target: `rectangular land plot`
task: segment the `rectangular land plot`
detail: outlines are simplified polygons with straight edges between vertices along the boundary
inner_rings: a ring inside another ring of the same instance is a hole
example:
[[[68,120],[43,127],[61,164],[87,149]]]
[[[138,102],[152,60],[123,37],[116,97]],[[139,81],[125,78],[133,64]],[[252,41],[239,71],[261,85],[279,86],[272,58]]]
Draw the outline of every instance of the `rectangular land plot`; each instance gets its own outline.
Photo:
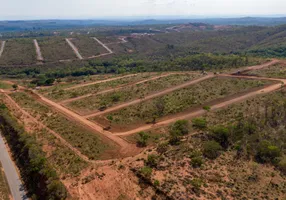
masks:
[[[32,39],[14,39],[12,40],[7,40],[5,46],[4,50],[1,57],[0,58],[0,64],[5,65],[24,65],[33,64],[37,61],[35,48]]]
[[[42,94],[65,89],[78,85],[83,84],[90,83],[102,80],[110,79],[111,78],[123,76],[124,75],[116,74],[104,74],[102,75],[83,76],[78,77],[74,77],[62,78],[59,83],[55,83],[53,86],[41,87],[39,91]]]
[[[75,54],[69,45],[66,43],[65,38],[61,37],[49,37],[45,38],[41,38],[37,39],[39,45],[41,49],[42,55],[45,61],[49,62],[52,61],[66,60],[73,59],[77,59],[76,55]]]
[[[209,79],[183,89],[178,90],[160,97],[155,98],[120,110],[109,113],[103,116],[92,117],[91,120],[104,125],[108,123],[106,116],[113,116],[113,129],[118,129],[129,130],[132,128],[148,123],[152,123],[159,119],[164,119],[172,115],[190,111],[191,109],[215,100],[218,101],[222,98],[252,89],[258,87],[262,87],[272,82],[267,81],[243,79],[215,77],[216,78]]]
[[[85,95],[91,94],[95,94],[100,91],[117,87],[123,85],[131,84],[151,77],[156,75],[156,73],[141,73],[143,74],[138,74],[110,81],[106,82],[99,83],[85,86],[76,88],[72,88],[67,90],[59,90],[51,92],[45,95],[46,97],[55,101],[60,101]]]
[[[262,77],[279,78],[285,79],[286,77],[286,64],[284,63],[280,63],[270,66],[257,70],[252,71],[245,73],[248,75],[250,75]]]
[[[81,37],[72,38],[71,41],[77,48],[78,49],[80,54],[85,58],[86,58],[99,55],[104,53],[108,53],[106,49],[92,38],[84,36],[79,36]]]
[[[183,73],[181,74],[171,74],[167,76],[161,77],[157,79],[133,85],[128,86],[121,89],[102,94],[91,96],[68,103],[66,106],[82,114],[92,113],[99,110],[103,105],[107,108],[107,107],[111,107],[115,105],[133,100],[138,98],[143,99],[148,95],[151,95],[159,91],[179,85],[195,79],[202,76],[198,74]]]
[[[108,159],[110,156],[105,154],[106,151],[116,150],[117,148],[116,144],[112,143],[111,141],[104,138],[99,134],[95,133],[89,129],[67,118],[66,117],[50,108],[46,105],[42,103],[37,101],[27,94],[22,92],[17,92],[10,95],[22,108],[49,128],[57,133],[61,136],[74,147],[79,150],[82,154],[86,155],[90,159],[95,160],[103,157]]]

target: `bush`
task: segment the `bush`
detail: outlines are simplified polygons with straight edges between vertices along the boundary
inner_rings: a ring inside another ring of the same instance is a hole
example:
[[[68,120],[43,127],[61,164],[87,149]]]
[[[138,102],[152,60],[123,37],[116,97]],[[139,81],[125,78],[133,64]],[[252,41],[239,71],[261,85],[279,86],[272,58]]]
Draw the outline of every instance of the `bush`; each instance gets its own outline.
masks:
[[[192,158],[190,164],[191,162],[192,167],[197,168],[201,167],[203,163],[203,158],[200,156],[196,156],[198,157],[194,157]]]
[[[222,149],[221,145],[215,141],[207,141],[209,142],[205,142],[203,146],[203,152],[204,156],[205,156],[210,159],[214,159],[218,157],[220,154],[220,152]]]
[[[217,126],[212,129],[212,138],[222,146],[225,148],[227,148],[229,144],[229,135],[230,137],[229,129],[226,127],[219,125],[221,126]]]
[[[211,107],[209,106],[204,106],[203,109],[209,112],[211,109]]]
[[[149,135],[148,135],[144,132],[139,132],[138,135],[139,137],[137,142],[138,146],[142,147],[146,147],[147,145],[147,140],[149,139]]]
[[[153,186],[154,184],[155,187],[159,187],[160,185],[160,184],[159,180],[154,180]]]
[[[204,129],[208,126],[207,125],[206,119],[202,118],[194,118],[192,121],[193,127],[194,127],[198,129]]]
[[[187,135],[189,132],[189,122],[186,120],[179,120],[175,122],[171,127],[170,132],[176,135],[183,136],[183,135]]]
[[[159,144],[157,148],[157,152],[160,154],[161,154],[165,153],[168,149],[168,143],[164,142],[164,143]]]
[[[277,146],[273,145],[268,141],[264,141],[260,142],[256,155],[256,157],[258,161],[263,163],[266,162],[270,162],[274,163],[281,154],[281,151]]]
[[[153,154],[149,155],[148,155],[146,163],[146,165],[152,168],[155,167],[157,167],[159,157],[157,155]]]
[[[283,159],[282,157],[278,163],[278,167],[282,172],[286,174],[286,158],[284,155]]]
[[[189,133],[189,122],[186,120],[179,120],[173,124],[170,128],[170,138],[169,143],[172,145],[178,145],[180,142],[181,136],[185,135]]]
[[[197,193],[197,191],[198,193],[203,183],[204,182],[200,179],[195,179],[197,178],[193,179],[191,182],[192,187],[193,185],[193,191]]]
[[[142,168],[141,168],[140,172],[142,176],[146,178],[150,178],[152,174],[152,168],[151,168],[147,166],[146,166]]]

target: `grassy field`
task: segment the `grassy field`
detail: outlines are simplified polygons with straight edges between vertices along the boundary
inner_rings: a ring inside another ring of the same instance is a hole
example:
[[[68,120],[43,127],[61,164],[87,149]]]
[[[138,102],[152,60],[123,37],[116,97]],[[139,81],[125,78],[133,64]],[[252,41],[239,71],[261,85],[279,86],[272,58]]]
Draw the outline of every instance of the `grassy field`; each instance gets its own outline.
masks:
[[[86,58],[87,57],[98,55],[103,53],[107,53],[106,49],[101,46],[98,42],[91,38],[86,36],[81,36],[72,39],[72,43],[77,47],[81,55]]]
[[[10,191],[5,175],[4,171],[3,171],[1,163],[0,164],[0,199],[3,200],[10,200],[10,197],[9,196],[11,195]]]
[[[158,119],[174,114],[182,112],[192,108],[192,107],[201,105],[211,101],[217,99],[236,94],[239,92],[243,92],[249,89],[265,85],[270,82],[265,81],[255,80],[240,79],[226,78],[212,78],[186,88],[178,90],[169,94],[138,104],[107,114],[113,117],[113,127],[128,128],[128,126],[134,126],[140,124],[148,123],[152,123]],[[106,116],[101,116],[90,119],[96,121],[104,122]]]
[[[59,37],[47,37],[49,38],[44,38],[38,39],[38,42],[41,49],[41,51],[45,61],[56,61],[70,59],[77,59],[77,58],[70,46],[66,43],[65,38]]]
[[[11,89],[12,88],[11,85],[4,82],[1,82],[0,80],[0,89]]]
[[[146,96],[159,91],[169,88],[173,86],[179,85],[192,80],[201,76],[197,74],[189,74],[174,74],[166,77],[162,77],[158,79],[135,85],[125,87],[121,90],[110,92],[105,94],[101,94],[92,96],[72,102],[66,105],[74,110],[75,110],[84,114],[87,113],[93,112],[99,109],[103,104],[107,107],[111,107],[117,104],[139,98],[143,98]]]
[[[113,88],[121,85],[134,83],[151,77],[157,75],[154,73],[143,73],[137,75],[111,81],[107,82],[100,83],[92,85],[82,87],[69,90],[59,90],[51,92],[47,94],[46,93],[46,97],[56,101],[59,101],[77,97],[89,94],[95,94],[100,91],[107,89]]]
[[[116,149],[113,143],[107,142],[101,138],[99,134],[98,135],[93,132],[74,122],[69,120],[62,115],[54,111],[47,106],[34,100],[34,99],[25,93],[18,92],[10,95],[19,105],[33,116],[43,123],[49,128],[53,130],[60,135],[73,146],[78,149],[81,153],[85,155],[91,159],[98,159],[102,157],[102,156],[107,150]]]
[[[6,44],[2,55],[0,59],[0,64],[3,65],[24,65],[36,63],[36,54],[34,45],[32,39],[13,39],[15,40],[10,40],[6,41]]]
[[[255,70],[247,73],[249,75],[253,75],[263,77],[280,78],[286,78],[286,64],[282,64],[278,63],[278,64],[264,68],[259,70]]]

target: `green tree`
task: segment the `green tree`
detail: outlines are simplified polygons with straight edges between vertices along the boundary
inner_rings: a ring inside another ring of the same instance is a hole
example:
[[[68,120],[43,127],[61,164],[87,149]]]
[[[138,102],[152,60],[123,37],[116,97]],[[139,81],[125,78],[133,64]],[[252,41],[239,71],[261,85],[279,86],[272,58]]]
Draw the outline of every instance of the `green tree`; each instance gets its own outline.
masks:
[[[17,90],[18,89],[18,85],[17,84],[13,84],[12,86],[14,90]]]
[[[137,142],[138,146],[145,147],[147,146],[147,142],[149,138],[149,135],[144,132],[139,132],[138,135],[139,137]]]
[[[207,123],[205,118],[194,118],[192,121],[193,127],[199,129],[205,129],[207,127]]]
[[[203,152],[204,156],[205,156],[210,159],[214,159],[218,157],[220,154],[221,149],[222,151],[222,146],[221,148],[220,144],[215,141],[208,141],[204,143],[203,148]]]

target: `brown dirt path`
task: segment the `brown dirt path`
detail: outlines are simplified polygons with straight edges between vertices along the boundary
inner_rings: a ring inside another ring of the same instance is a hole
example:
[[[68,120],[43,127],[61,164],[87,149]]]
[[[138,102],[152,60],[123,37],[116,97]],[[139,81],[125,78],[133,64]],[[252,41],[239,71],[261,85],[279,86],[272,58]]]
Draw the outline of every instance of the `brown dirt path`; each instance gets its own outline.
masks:
[[[42,55],[41,50],[38,43],[36,39],[33,40],[36,51],[37,56],[37,60],[39,61],[43,61],[44,60]]]
[[[139,128],[124,132],[118,133],[114,133],[114,135],[121,136],[125,136],[140,132],[141,131],[145,131],[151,129],[156,128],[170,124],[182,119],[192,119],[192,118],[200,116],[206,113],[207,111],[203,109],[200,109],[193,112],[183,115],[175,117],[159,122],[155,124],[151,124],[139,127]],[[232,99],[227,100],[216,104],[211,107],[212,111],[223,108],[235,103],[242,101],[246,99],[260,94],[264,94],[277,90],[281,88],[281,83],[277,83],[279,84],[274,84],[262,89],[257,90],[243,95],[238,97],[235,97]],[[284,85],[286,82],[286,80],[283,80],[279,79],[279,81],[281,81]],[[238,77],[241,78],[246,78],[244,77]],[[269,79],[267,80],[271,80],[273,79]]]
[[[120,90],[125,87],[128,86],[132,86],[140,84],[151,81],[161,78],[166,77],[171,75],[180,74],[196,74],[198,73],[188,72],[169,72],[171,73],[167,73],[157,76],[147,79],[133,83],[125,84],[119,86],[114,88],[109,89],[99,92],[85,95],[69,99],[58,102],[59,103],[63,105],[77,100],[83,99],[87,97],[94,96],[107,93],[116,91]]]
[[[83,58],[79,52],[79,51],[75,45],[70,41],[73,39],[69,38],[67,38],[65,39],[68,44],[72,49],[78,58],[78,59],[82,60]]]
[[[84,118],[89,118],[101,115],[115,111],[129,106],[143,102],[160,96],[167,94],[180,89],[190,86],[205,80],[215,77],[215,75],[213,74],[209,74],[209,75],[193,80],[190,81],[180,85],[172,87],[154,94],[147,96],[143,99],[137,99],[129,102],[123,103],[113,107],[107,109],[103,111],[98,111],[92,114],[84,116]]]
[[[132,156],[137,154],[141,152],[143,150],[139,148],[134,144],[129,143],[125,140],[112,134],[111,132],[106,131],[100,126],[96,124],[73,112],[57,103],[54,102],[38,94],[34,91],[31,91],[38,101],[40,101],[53,108],[68,118],[74,120],[88,128],[89,128],[95,132],[95,134],[100,134],[111,141],[111,142],[115,142],[120,148],[119,152],[118,153],[124,157]]]
[[[282,61],[277,59],[272,59],[271,61],[258,65],[246,67],[241,68],[233,70],[232,69],[230,74],[237,73],[237,72],[244,73],[249,71],[258,70],[263,68],[268,67],[270,66],[278,63]]]

